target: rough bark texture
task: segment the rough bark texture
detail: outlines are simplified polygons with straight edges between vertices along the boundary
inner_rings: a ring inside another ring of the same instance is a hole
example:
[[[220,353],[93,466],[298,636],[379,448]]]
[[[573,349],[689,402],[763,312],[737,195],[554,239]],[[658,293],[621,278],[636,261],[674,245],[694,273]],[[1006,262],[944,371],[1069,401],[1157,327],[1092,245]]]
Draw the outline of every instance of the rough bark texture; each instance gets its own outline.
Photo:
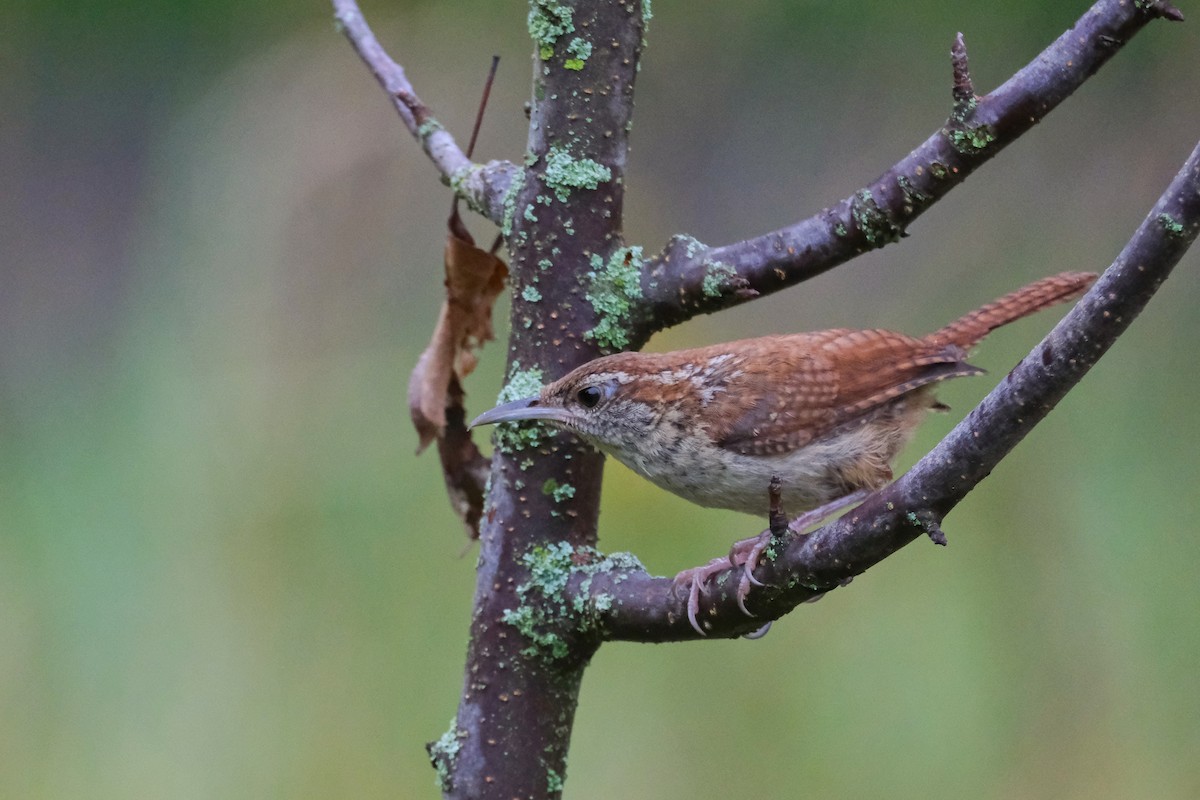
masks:
[[[614,259],[620,267],[625,257],[620,234],[626,155],[634,82],[645,27],[641,3],[533,3],[529,22],[537,51],[526,166],[507,194],[502,225],[508,237],[513,293],[508,375],[514,385],[550,380],[599,355],[612,340],[591,334],[606,322],[601,315],[622,301],[621,288],[605,278]],[[574,438],[535,430],[536,440],[500,434],[492,467],[489,505],[481,529],[481,548],[464,688],[456,725],[468,734],[458,740],[457,757],[447,767],[447,797],[542,797],[559,795],[582,673],[599,640],[593,631],[582,630],[543,578],[558,565],[552,560],[559,542],[585,548],[595,545],[603,457]]]

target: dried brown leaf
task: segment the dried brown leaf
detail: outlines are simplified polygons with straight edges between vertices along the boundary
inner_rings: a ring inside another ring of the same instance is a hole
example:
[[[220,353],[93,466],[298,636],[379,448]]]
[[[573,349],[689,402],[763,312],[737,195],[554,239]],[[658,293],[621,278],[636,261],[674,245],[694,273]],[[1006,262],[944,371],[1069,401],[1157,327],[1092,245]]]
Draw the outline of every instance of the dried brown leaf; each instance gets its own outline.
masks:
[[[455,212],[450,219],[450,229],[444,253],[446,295],[431,340],[410,376],[408,396],[411,417],[419,436],[419,453],[445,431],[449,387],[452,379],[464,377],[474,369],[477,359],[472,351],[494,337],[492,325],[492,308],[499,293],[503,290],[508,272],[505,263],[493,254],[477,247]]]
[[[483,457],[466,427],[462,388],[457,378],[451,377],[446,408],[447,424],[442,434],[437,440],[437,446],[443,469],[443,475],[452,507],[464,522],[468,538],[472,540],[479,538],[479,530],[484,504],[484,494],[489,468],[489,460]]]

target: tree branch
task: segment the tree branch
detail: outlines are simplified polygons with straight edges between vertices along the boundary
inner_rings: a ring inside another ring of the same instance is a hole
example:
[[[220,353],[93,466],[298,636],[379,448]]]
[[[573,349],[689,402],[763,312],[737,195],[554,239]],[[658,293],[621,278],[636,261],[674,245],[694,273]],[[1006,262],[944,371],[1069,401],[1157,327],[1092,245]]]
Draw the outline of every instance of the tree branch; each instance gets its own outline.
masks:
[[[644,298],[632,343],[642,345],[652,333],[704,313],[710,313],[802,282],[865,252],[899,240],[913,220],[1055,108],[1115,54],[1135,34],[1155,17],[1181,21],[1182,14],[1167,3],[1100,0],[1068,31],[990,95],[974,98],[966,65],[966,52],[958,35],[952,55],[954,111],[944,126],[873,182],[834,206],[788,227],[729,245],[712,248],[688,236],[674,236],[659,255],[647,262],[643,280]]]
[[[434,117],[415,92],[402,66],[393,60],[379,43],[354,0],[333,0],[337,24],[387,94],[410,133],[417,139],[445,182],[474,210],[497,224],[501,223],[504,211],[503,198],[519,168],[507,161],[492,161],[485,165],[476,164],[461,150],[454,138]]]
[[[936,536],[941,521],[1057,403],[1075,386],[1139,314],[1200,232],[1200,148],[1199,144],[1118,257],[1076,306],[943,441],[902,477],[841,518],[809,535],[796,535],[780,543],[775,561],[763,563],[755,575],[769,586],[751,592],[747,604],[756,617],[748,619],[735,605],[736,574],[722,584],[717,576],[715,593],[702,597],[701,621],[714,636],[745,635],[801,603],[836,588],[924,534]],[[610,639],[660,642],[698,637],[686,619],[686,597],[674,596],[670,579],[648,577],[644,572],[624,570],[613,575],[590,576],[586,588],[577,580],[576,588],[585,589],[592,600],[605,595],[610,609],[602,623]]]
[[[634,87],[648,9],[639,3],[566,3],[555,0],[531,0],[528,22],[536,51],[527,154],[503,201],[502,230],[508,243],[513,296],[508,371],[510,391],[529,391],[602,353],[623,330],[612,315],[637,288],[639,258],[621,239],[624,180]],[[480,555],[463,690],[451,739],[453,758],[435,756],[446,796],[457,798],[557,797],[560,793],[583,670],[600,642],[594,627],[576,625],[556,576],[569,566],[573,550],[593,547],[596,541],[603,457],[578,439],[527,425],[521,432],[498,432],[480,538]]]

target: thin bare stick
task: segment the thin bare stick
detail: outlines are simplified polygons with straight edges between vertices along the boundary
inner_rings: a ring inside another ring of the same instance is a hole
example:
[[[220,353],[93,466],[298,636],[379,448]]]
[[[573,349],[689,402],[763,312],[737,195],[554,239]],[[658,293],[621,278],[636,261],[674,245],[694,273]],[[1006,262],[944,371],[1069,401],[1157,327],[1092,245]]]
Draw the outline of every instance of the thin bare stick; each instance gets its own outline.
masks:
[[[489,69],[471,133],[466,154],[467,159],[472,158],[498,67],[499,55],[494,55]],[[459,205],[460,196],[456,193],[453,198],[450,219],[450,228],[461,238],[473,242],[459,214]],[[495,253],[501,240],[498,236],[491,252]]]
[[[381,85],[410,133],[416,138],[447,184],[473,208],[499,224],[503,215],[503,196],[519,168],[508,162],[492,162],[485,166],[474,164],[460,148],[454,138],[437,120],[415,92],[402,66],[390,57],[376,38],[354,0],[332,0],[338,26]]]
[[[468,158],[473,157],[474,150],[495,78],[500,58],[498,55],[493,55],[491,65],[485,83],[484,88],[473,126],[466,153]]]
[[[960,31],[956,36],[951,52],[951,57],[953,73],[953,87],[952,92],[955,103],[956,111],[962,109],[969,112],[968,105],[977,100],[969,70],[969,63],[963,35]]]

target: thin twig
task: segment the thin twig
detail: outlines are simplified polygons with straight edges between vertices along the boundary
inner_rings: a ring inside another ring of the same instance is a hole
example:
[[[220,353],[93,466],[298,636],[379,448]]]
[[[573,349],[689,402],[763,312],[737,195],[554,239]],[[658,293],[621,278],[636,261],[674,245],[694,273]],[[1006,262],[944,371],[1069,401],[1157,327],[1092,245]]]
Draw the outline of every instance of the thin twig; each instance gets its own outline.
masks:
[[[508,162],[490,162],[487,166],[476,165],[460,148],[452,135],[440,124],[414,90],[402,66],[390,57],[374,35],[354,0],[332,0],[337,24],[384,90],[410,133],[415,137],[446,182],[475,209],[498,224],[503,216],[503,196],[519,168]]]
[[[500,60],[498,55],[494,55],[486,79],[465,155],[469,159],[473,158],[474,151]],[[460,196],[456,192],[452,201],[452,209],[449,222],[450,228],[458,237],[474,243],[459,214],[459,204]],[[416,100],[415,96],[409,95],[418,106],[413,107],[404,96],[400,98],[414,110],[414,116],[421,122],[421,116],[417,113],[417,109],[423,109],[427,115],[427,110]],[[493,255],[502,241],[502,237],[497,237],[491,251]]]
[[[953,73],[953,82],[952,95],[955,102],[956,111],[963,110],[963,112],[969,111],[969,105],[976,100],[974,89],[969,70],[969,63],[963,35],[960,31],[956,36],[951,52],[951,58]]]
[[[466,153],[468,158],[472,158],[484,115],[494,82],[500,58],[498,55],[494,55],[488,73],[472,130]]]
[[[1135,3],[1124,0],[1100,0],[1068,31],[995,91],[972,102],[958,102],[948,122],[871,184],[816,215],[779,230],[725,246],[709,247],[689,237],[674,237],[659,255],[647,262],[643,278],[643,304],[631,345],[640,346],[657,330],[803,282],[862,253],[901,239],[910,223],[982,165],[1044,118],[1115,54],[1137,32],[1155,18],[1180,19],[1178,11],[1162,3]],[[955,98],[970,90],[964,51],[955,54]]]

